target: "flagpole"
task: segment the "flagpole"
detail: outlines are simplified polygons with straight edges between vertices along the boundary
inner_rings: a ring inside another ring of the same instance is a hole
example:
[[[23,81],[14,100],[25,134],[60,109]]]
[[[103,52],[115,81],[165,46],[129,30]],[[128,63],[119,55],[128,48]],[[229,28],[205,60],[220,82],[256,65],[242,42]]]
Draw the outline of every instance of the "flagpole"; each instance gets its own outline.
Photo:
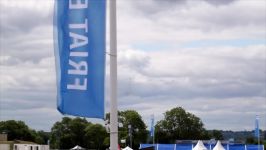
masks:
[[[116,19],[116,0],[110,0],[110,46],[110,91],[111,101],[110,106],[111,104],[110,113],[110,150],[117,150],[118,148],[118,125],[117,106],[117,38],[116,34],[117,30]]]
[[[258,135],[258,150],[260,150],[260,137]]]
[[[153,133],[153,138],[152,136],[153,140],[153,146],[155,142],[155,134],[154,121],[154,113],[152,116],[153,121],[152,125],[153,131],[152,135]]]
[[[154,135],[153,135],[153,145],[155,144],[155,133],[154,133]],[[154,131],[155,132],[155,131]]]
[[[260,150],[260,133],[258,133],[258,150]]]
[[[259,117],[260,116],[256,115],[255,128],[255,136],[257,136],[258,144],[258,150],[260,150],[260,136],[259,123]]]

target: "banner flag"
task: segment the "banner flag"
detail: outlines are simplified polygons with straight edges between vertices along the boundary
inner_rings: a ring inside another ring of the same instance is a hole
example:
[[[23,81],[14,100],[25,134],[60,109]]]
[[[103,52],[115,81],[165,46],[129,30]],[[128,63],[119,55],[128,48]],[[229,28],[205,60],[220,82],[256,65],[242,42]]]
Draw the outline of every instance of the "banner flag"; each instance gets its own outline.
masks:
[[[259,138],[260,137],[259,124],[259,117],[260,116],[256,115],[255,126],[255,132],[254,130],[255,134],[254,132],[255,137]]]
[[[54,32],[55,54],[56,60],[57,82],[58,91],[57,98],[57,108],[62,113],[77,116],[93,118],[104,118],[104,88],[105,66],[105,32],[106,0],[56,0],[55,4],[54,23]]]
[[[151,118],[151,123],[150,136],[153,137],[154,137],[154,115],[152,115]]]

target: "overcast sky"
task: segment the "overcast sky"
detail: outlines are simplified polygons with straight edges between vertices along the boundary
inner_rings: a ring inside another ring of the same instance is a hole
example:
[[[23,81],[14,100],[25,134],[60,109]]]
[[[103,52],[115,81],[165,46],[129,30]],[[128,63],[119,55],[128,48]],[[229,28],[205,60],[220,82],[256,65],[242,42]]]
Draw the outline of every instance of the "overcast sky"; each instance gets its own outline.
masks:
[[[206,129],[238,130],[253,130],[255,126],[255,116],[260,115],[260,127],[266,130],[266,0],[117,0],[118,34],[118,104],[119,110],[133,109],[139,111],[148,127],[150,123],[150,116],[154,113],[156,121],[163,119],[163,113],[175,107],[181,107],[201,118]],[[33,129],[49,131],[53,124],[63,117],[56,109],[56,96],[55,65],[53,43],[53,0],[0,0],[0,48],[1,52],[0,63],[0,120],[22,120]],[[106,68],[106,112],[109,112],[109,62],[107,57]],[[87,119],[90,121],[104,123],[100,120]],[[109,51],[108,42],[106,51]]]

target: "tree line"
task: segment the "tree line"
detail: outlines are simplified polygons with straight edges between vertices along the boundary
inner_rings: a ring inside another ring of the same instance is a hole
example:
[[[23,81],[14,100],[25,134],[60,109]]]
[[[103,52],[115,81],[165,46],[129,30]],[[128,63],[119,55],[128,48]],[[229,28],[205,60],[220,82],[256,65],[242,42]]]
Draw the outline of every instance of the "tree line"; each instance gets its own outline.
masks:
[[[8,140],[19,140],[32,141],[41,144],[46,144],[49,142],[51,149],[68,149],[73,147],[79,145],[85,148],[94,149],[105,149],[109,147],[109,132],[106,126],[89,122],[84,118],[75,118],[63,117],[61,121],[55,122],[50,132],[38,131],[31,129],[22,121],[9,120],[0,122],[0,133],[8,133]],[[208,140],[212,138],[219,140],[223,139],[221,132],[217,130],[209,131],[206,130],[203,123],[200,118],[191,113],[187,112],[182,107],[176,107],[164,113],[164,118],[156,123],[155,128],[155,143],[173,143],[177,140],[194,140],[203,139]],[[152,143],[152,138],[150,137],[148,129],[139,113],[134,110],[118,111],[119,133],[119,142],[122,148],[131,144],[134,149],[138,148],[140,143]],[[107,125],[111,114],[106,114]],[[122,139],[124,142],[120,143]]]

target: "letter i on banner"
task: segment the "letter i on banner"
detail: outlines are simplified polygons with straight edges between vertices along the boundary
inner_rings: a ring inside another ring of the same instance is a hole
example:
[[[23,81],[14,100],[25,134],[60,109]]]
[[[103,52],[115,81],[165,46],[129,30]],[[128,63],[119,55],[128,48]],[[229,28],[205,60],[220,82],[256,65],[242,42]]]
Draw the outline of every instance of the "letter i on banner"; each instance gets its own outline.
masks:
[[[57,108],[62,113],[77,116],[93,118],[104,118],[104,88],[105,66],[105,31],[106,9],[106,0],[56,0],[55,4],[54,25],[54,32],[55,54],[56,59],[57,81],[58,92],[57,97]]]

